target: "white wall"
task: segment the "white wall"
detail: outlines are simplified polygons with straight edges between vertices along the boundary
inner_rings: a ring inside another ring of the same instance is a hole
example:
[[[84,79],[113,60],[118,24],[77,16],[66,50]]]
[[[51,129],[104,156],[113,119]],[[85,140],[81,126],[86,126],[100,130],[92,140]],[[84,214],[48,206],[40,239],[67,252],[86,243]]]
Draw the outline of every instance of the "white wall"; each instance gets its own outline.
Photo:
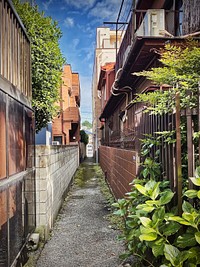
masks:
[[[79,149],[78,145],[70,146],[45,146],[37,145],[36,148],[36,227],[44,227],[45,231],[47,237],[49,231],[52,227],[55,219],[61,206],[64,199],[66,193],[72,180],[73,176],[79,165]]]

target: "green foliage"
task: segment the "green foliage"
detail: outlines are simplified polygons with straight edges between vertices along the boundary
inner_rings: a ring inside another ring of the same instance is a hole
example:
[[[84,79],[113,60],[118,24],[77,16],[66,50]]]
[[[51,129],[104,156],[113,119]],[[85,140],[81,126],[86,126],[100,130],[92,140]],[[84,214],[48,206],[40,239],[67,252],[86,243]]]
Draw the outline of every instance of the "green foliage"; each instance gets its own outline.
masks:
[[[83,130],[81,130],[80,133],[80,142],[84,143],[86,146],[88,144],[88,140],[89,138],[85,131]]]
[[[87,129],[91,129],[92,128],[92,124],[88,121],[84,121],[82,124],[82,126],[88,127],[87,128]]]
[[[61,53],[59,46],[59,40],[62,34],[60,29],[57,25],[57,22],[53,21],[51,17],[45,17],[44,13],[40,13],[37,6],[32,6],[28,3],[20,3],[19,0],[13,0],[13,3],[26,29],[31,41],[31,49],[32,71],[32,105],[35,110],[36,122],[36,131],[39,131],[43,127],[57,115],[58,109],[55,103],[59,100],[59,89],[61,82],[61,77],[62,67],[65,61]]]
[[[175,266],[173,267],[197,266],[200,262],[200,212],[191,205],[188,201],[184,201],[182,207],[183,212],[181,216],[177,215],[177,208],[172,206],[174,194],[169,188],[169,182],[165,181],[159,182],[161,173],[158,161],[159,150],[155,151],[157,156],[153,157],[152,150],[153,147],[159,147],[161,138],[165,143],[174,143],[173,137],[174,133],[166,132],[156,132],[157,138],[145,134],[145,139],[141,140],[142,142],[141,154],[143,158],[141,174],[141,179],[136,179],[132,182],[133,186],[130,192],[126,194],[126,198],[120,199],[113,205],[116,209],[114,214],[121,217],[124,221],[123,228],[123,233],[120,238],[126,241],[128,251],[121,256],[126,257],[134,255],[141,259],[141,264],[147,264],[147,266]],[[184,197],[200,198],[200,190],[186,190]],[[195,171],[195,177],[189,178],[196,186],[200,186],[200,166]]]
[[[194,189],[186,190],[183,196],[182,203],[182,214],[178,216],[177,207],[173,207],[173,200],[174,194],[169,188],[169,183],[163,181],[161,176],[162,168],[159,158],[160,147],[164,144],[172,144],[176,142],[175,135],[175,131],[165,131],[163,132],[154,132],[153,136],[147,135],[141,141],[142,146],[141,153],[141,159],[142,159],[140,175],[141,179],[134,180],[132,189],[125,197],[114,204],[116,208],[115,214],[123,218],[124,222],[123,235],[120,237],[127,242],[127,252],[123,255],[126,257],[133,254],[139,256],[142,262],[150,266],[173,267],[190,267],[199,266],[200,262],[200,212],[197,208],[200,197],[200,190]],[[161,52],[161,60],[162,66],[158,68],[153,68],[149,71],[144,71],[140,73],[134,73],[134,75],[141,76],[145,76],[159,86],[161,90],[158,90],[151,93],[137,95],[133,102],[143,102],[146,106],[145,112],[149,112],[149,115],[154,114],[160,115],[173,112],[175,108],[175,99],[176,93],[180,93],[180,99],[181,109],[197,107],[198,99],[197,91],[200,74],[200,49],[195,41],[189,40],[180,46],[168,44]],[[187,143],[186,128],[186,119],[181,117],[181,131],[182,159],[185,165],[187,165],[187,155],[185,147]],[[191,182],[196,186],[200,187],[200,166],[196,170],[195,177],[190,178]],[[194,142],[199,139],[199,132],[195,132],[193,136]],[[190,204],[192,198],[196,205],[193,206]]]
[[[174,195],[174,194],[168,187],[168,183],[164,182],[157,182],[151,178],[148,182],[146,179],[140,180],[137,179],[132,182],[133,186],[131,190],[124,199],[119,199],[117,203],[112,205],[118,209],[113,213],[123,218],[124,222],[123,234],[121,238],[126,241],[128,251],[124,256],[135,255],[140,256],[142,262],[150,261],[149,256],[151,259],[151,266],[172,266],[176,267],[193,266],[200,264],[200,211],[194,208],[188,201],[184,201],[182,207],[183,212],[181,216],[177,216],[177,208],[169,208]],[[196,185],[200,186],[200,168],[197,168],[196,173],[196,177],[191,178],[191,181]],[[185,192],[185,196],[190,197],[198,197],[198,190],[189,190]]]
[[[133,187],[130,193],[128,193],[125,199],[117,200],[119,201],[113,205],[119,209],[114,213],[124,218],[124,231],[122,237],[126,240],[129,254],[139,254],[143,261],[148,260],[149,248],[152,252],[152,255],[156,258],[164,255],[165,244],[169,244],[169,238],[177,233],[180,228],[179,224],[175,222],[166,222],[168,216],[166,205],[170,202],[174,195],[170,190],[166,189],[166,183],[162,183],[151,180],[145,183],[145,180],[135,180],[133,183]]]
[[[184,108],[188,107],[192,108],[196,106],[198,101],[197,97],[197,93],[198,83],[200,75],[200,48],[198,47],[198,43],[192,40],[187,40],[182,46],[178,46],[170,44],[167,44],[161,52],[161,57],[160,61],[163,65],[161,67],[153,68],[150,70],[132,74],[139,76],[145,76],[155,84],[160,86],[167,85],[169,88],[166,90],[159,90],[151,93],[145,94],[138,94],[136,98],[133,102],[142,102],[147,103],[147,107],[146,111],[149,111],[153,114],[161,114],[169,112],[172,112],[175,106],[175,96],[176,92],[180,92],[180,97],[181,107]]]

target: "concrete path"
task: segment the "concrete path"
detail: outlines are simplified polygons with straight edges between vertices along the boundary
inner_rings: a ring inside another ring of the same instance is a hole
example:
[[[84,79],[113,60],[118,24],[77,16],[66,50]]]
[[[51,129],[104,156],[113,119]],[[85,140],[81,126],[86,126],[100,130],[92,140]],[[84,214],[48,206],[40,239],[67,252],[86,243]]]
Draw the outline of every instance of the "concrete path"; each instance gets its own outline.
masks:
[[[107,208],[105,199],[100,190],[98,179],[95,175],[95,168],[93,163],[88,162],[80,165],[79,172],[83,176],[78,178],[78,185],[73,186],[62,208],[54,228],[50,239],[45,246],[37,263],[37,267],[117,267],[120,263],[119,256],[124,250],[123,244],[116,240],[118,232],[110,227],[109,222],[106,218],[106,215],[110,213]]]

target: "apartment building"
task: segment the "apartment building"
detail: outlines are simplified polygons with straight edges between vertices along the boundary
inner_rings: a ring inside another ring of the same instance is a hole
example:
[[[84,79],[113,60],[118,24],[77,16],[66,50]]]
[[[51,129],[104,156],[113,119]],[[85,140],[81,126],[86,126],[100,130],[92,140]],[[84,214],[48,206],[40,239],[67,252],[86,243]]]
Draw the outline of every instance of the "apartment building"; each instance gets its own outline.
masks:
[[[52,144],[60,144],[64,145],[79,142],[80,138],[80,113],[79,109],[80,105],[80,90],[79,73],[72,73],[71,65],[68,64],[63,67],[62,84],[60,90],[60,97],[61,99],[59,103],[60,111],[59,115],[53,120],[52,127]]]
[[[100,27],[102,28],[97,28],[96,33],[96,45],[94,59],[93,75],[92,82],[92,96],[93,102],[92,104],[93,118],[94,148],[95,154],[97,151],[98,146],[99,148],[101,134],[100,127],[101,129],[101,124],[99,120],[99,116],[101,108],[101,98],[100,91],[97,90],[100,72],[101,72],[101,67],[105,65],[107,63],[111,63],[116,61],[116,57],[119,46],[123,37],[123,33],[122,31],[118,31],[117,36],[115,30],[111,30],[110,28],[106,27]]]

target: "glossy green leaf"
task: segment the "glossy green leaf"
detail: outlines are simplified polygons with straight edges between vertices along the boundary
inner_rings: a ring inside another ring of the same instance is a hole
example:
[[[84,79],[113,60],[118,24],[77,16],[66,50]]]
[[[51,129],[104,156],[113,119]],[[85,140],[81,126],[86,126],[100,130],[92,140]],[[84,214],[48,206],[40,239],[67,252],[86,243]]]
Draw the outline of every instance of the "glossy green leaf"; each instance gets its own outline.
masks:
[[[146,204],[151,206],[155,205],[159,205],[159,200],[148,200],[144,202],[146,203]]]
[[[148,176],[149,172],[147,168],[145,168],[142,172],[143,177],[146,178]]]
[[[152,222],[149,218],[145,217],[140,217],[140,220],[143,226],[148,227],[150,227]]]
[[[113,203],[112,206],[118,208],[119,208],[119,203]]]
[[[164,225],[162,231],[163,235],[168,236],[170,236],[178,232],[181,227],[180,224],[179,224],[176,222],[171,221],[165,224]]]
[[[173,266],[177,266],[175,264],[177,256],[178,257],[180,253],[180,252],[176,247],[171,245],[165,244],[164,249],[164,254],[167,260],[169,260]]]
[[[149,149],[144,149],[141,153],[142,156],[146,156],[149,152]]]
[[[196,232],[195,234],[195,238],[198,243],[200,244],[200,232]]]
[[[148,234],[143,234],[139,236],[139,239],[142,241],[151,241],[156,240],[157,236],[157,233],[153,232],[152,232]]]
[[[189,252],[187,251],[181,251],[178,255],[175,261],[175,266],[179,266],[182,267],[184,262],[189,258]]]
[[[190,223],[182,218],[178,216],[171,216],[167,219],[170,220],[175,221],[181,224],[186,225],[190,225]]]
[[[153,222],[155,223],[159,220],[163,221],[163,220],[165,216],[165,207],[161,207],[157,209],[154,213],[152,217]]]
[[[194,234],[184,233],[186,234],[184,234],[180,236],[179,235],[176,241],[176,245],[181,248],[191,247],[196,245],[197,244]]]
[[[164,242],[163,244],[157,245],[153,245],[152,248],[152,252],[155,257],[157,257],[164,254]]]
[[[139,204],[136,208],[143,211],[148,212],[152,212],[155,208],[155,207],[144,204]]]
[[[197,190],[188,190],[183,194],[189,198],[193,198],[192,199],[196,197],[197,197]]]
[[[197,221],[199,218],[199,214],[195,212],[189,213],[184,212],[182,215],[182,218],[189,222],[192,227],[196,228],[198,227],[197,222]]]
[[[189,203],[190,202],[184,201],[182,207],[183,211],[187,213],[192,213],[194,209],[193,206]]]
[[[148,195],[147,192],[146,188],[143,186],[139,184],[136,184],[134,185],[137,190],[143,195],[147,196]]]
[[[147,234],[156,233],[156,230],[154,228],[150,227],[148,227],[140,226],[140,230],[142,234]]]
[[[123,217],[126,213],[126,210],[124,209],[121,209],[114,211],[113,214],[119,216]]]
[[[174,195],[175,194],[171,191],[167,191],[165,192],[164,192],[162,196],[160,198],[160,204],[163,205],[168,204],[172,199]]]
[[[148,181],[145,185],[145,188],[148,192],[154,190],[152,189],[156,186],[157,182],[153,180]]]
[[[200,186],[200,178],[190,177],[190,179],[194,185],[199,186]]]
[[[199,255],[200,257],[200,246],[195,246],[197,247],[193,247],[188,250],[189,254],[189,258],[199,258],[200,260]]]
[[[156,183],[153,189],[153,190],[150,195],[151,199],[154,200],[157,198],[160,192],[160,188],[159,187],[160,183],[158,183],[160,182]]]

